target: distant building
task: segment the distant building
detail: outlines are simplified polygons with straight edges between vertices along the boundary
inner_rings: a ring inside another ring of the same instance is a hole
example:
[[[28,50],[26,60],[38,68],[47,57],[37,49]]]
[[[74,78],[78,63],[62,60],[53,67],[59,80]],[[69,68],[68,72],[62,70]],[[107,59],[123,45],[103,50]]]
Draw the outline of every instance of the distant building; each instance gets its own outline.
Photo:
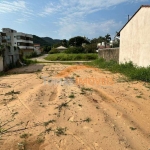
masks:
[[[6,40],[9,45],[10,43],[10,47],[11,46],[19,47],[20,49],[20,51],[23,55],[24,56],[30,55],[34,50],[33,43],[33,35],[20,32],[18,32],[15,30],[8,28],[4,28],[3,27],[2,32],[6,34]]]
[[[41,48],[40,44],[34,44],[34,52],[36,52],[39,56],[41,53]]]
[[[60,47],[55,48],[61,52],[67,49],[67,48],[63,46],[58,46]]]
[[[18,60],[19,62],[19,51],[18,47],[14,46],[11,45],[11,41],[7,39],[10,39],[8,35],[7,37],[7,34],[2,32],[0,32],[0,71],[6,70],[11,67],[16,65],[17,63]]]
[[[150,33],[149,35],[150,29],[150,5],[142,5],[135,13],[130,19],[123,27],[116,36],[120,36],[120,48],[119,59],[119,63],[123,63],[131,61],[136,65],[145,67],[150,66]]]
[[[98,43],[97,46],[98,49],[101,49],[110,48],[110,45],[106,44],[106,48],[105,46],[105,42],[101,42],[103,43]]]

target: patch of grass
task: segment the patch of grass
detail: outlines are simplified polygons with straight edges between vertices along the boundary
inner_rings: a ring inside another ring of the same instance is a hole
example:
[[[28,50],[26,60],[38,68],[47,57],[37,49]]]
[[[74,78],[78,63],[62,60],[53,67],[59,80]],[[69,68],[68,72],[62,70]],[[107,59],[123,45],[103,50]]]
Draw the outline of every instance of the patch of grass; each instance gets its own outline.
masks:
[[[21,135],[20,134],[20,138],[22,138],[27,139],[30,135],[31,137],[31,134],[27,134],[25,133]]]
[[[139,95],[135,97],[139,98],[143,98],[142,97],[141,95]]]
[[[89,88],[82,87],[81,90],[84,91],[93,91],[91,90],[93,89]]]
[[[38,63],[37,60],[32,60],[24,58],[23,61],[23,63],[27,65],[34,64]]]
[[[150,82],[149,84],[145,84],[145,87],[149,89],[150,89]]]
[[[4,95],[9,95],[20,94],[20,91],[15,92],[14,90],[13,90],[9,92]]]
[[[78,106],[82,107],[81,103],[80,105],[79,103]]]
[[[96,106],[96,109],[99,109],[99,106]]]
[[[56,106],[56,110],[58,108],[60,110],[64,107],[68,107],[68,103],[67,102],[65,103],[60,104],[57,108]]]
[[[54,120],[50,120],[46,122],[44,122],[44,126],[47,126],[51,123],[57,122]]]
[[[99,58],[101,59],[98,59],[94,61],[87,63],[85,64],[89,64],[88,65],[100,68],[105,69],[114,73],[120,73],[124,75],[130,79],[131,80],[138,80],[148,82],[150,82],[150,66],[146,68],[142,67],[138,67],[132,64],[134,63],[131,62],[123,64],[118,64],[118,63],[114,61],[110,61],[108,62],[103,59],[104,58]]]
[[[69,98],[75,98],[75,95],[73,93],[69,95]]]
[[[13,117],[18,114],[20,113],[16,112],[12,114]]]
[[[13,97],[8,100],[11,101],[12,101],[16,99],[16,97],[12,96]]]
[[[44,142],[45,140],[45,138],[41,136],[38,136],[37,139],[37,143],[40,144]]]
[[[88,123],[92,121],[91,118],[87,117],[84,121],[83,119],[84,122],[88,122]]]
[[[22,143],[18,143],[18,150],[25,150],[26,144],[26,142],[20,142]]]
[[[136,130],[138,128],[130,127],[131,130]]]
[[[45,133],[48,133],[48,135],[51,130],[52,132],[52,128],[49,128],[45,130]]]
[[[96,53],[84,54],[70,54],[61,53],[57,54],[51,54],[49,55],[44,59],[48,60],[53,61],[70,61],[81,60],[86,61],[90,60],[94,60],[98,58],[98,55]]]
[[[55,131],[56,135],[58,136],[62,135],[66,135],[66,133],[65,133],[67,129],[67,128],[58,127]]]
[[[82,95],[86,94],[86,91],[93,91],[91,90],[93,89],[89,88],[82,87],[81,89],[81,93],[79,94],[84,94]]]
[[[5,72],[0,72],[0,77],[3,76],[7,75],[6,74]]]

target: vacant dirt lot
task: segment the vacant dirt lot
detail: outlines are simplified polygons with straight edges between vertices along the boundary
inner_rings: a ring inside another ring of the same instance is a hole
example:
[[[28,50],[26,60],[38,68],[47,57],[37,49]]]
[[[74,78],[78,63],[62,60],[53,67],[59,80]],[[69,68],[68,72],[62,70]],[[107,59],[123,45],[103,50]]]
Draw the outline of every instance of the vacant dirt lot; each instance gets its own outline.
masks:
[[[41,65],[39,64],[12,70],[9,72],[12,75],[0,77],[0,150],[150,150],[150,86],[146,83],[134,81],[130,82],[124,77],[118,74],[113,74],[106,71],[80,65],[71,65],[53,64]]]

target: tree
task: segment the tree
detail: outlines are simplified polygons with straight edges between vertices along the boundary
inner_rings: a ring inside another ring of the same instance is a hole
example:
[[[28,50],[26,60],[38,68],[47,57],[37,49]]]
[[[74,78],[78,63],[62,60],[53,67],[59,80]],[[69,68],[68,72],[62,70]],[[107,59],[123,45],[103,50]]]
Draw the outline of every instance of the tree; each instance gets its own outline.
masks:
[[[109,35],[108,33],[105,37],[105,49],[107,44],[108,43],[109,43],[111,39],[110,33]]]
[[[105,42],[105,37],[100,36],[97,38],[95,38],[91,40],[91,44],[96,43],[96,44],[100,43]]]
[[[53,48],[56,48],[62,45],[62,42],[58,43],[55,43],[53,46]]]
[[[89,44],[85,46],[85,51],[88,53],[95,53],[97,48],[97,43],[91,43],[93,44]]]
[[[68,41],[65,39],[63,39],[62,42],[62,46],[67,47],[68,47]]]
[[[75,46],[79,47],[83,45],[81,44],[84,43],[89,44],[90,43],[86,38],[79,36],[75,37],[74,37],[70,39],[69,40],[69,45],[71,46]]]
[[[43,51],[47,53],[51,50],[51,46],[44,46],[43,49]]]

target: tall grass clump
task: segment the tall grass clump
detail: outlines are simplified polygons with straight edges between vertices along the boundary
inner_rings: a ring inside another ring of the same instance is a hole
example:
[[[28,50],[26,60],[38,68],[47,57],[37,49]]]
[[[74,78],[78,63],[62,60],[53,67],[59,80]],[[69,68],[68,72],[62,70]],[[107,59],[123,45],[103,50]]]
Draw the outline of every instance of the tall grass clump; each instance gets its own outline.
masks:
[[[24,64],[28,65],[33,64],[39,63],[36,61],[38,60],[32,60],[24,58],[22,59],[24,60],[22,60]]]
[[[143,81],[150,82],[150,66],[145,68],[143,67],[138,67],[132,64],[134,63],[130,62],[123,64],[118,64],[118,63],[114,61],[110,61],[108,62],[106,61],[102,58],[100,58],[88,63],[88,65],[94,66],[100,68],[108,70],[114,73],[119,73],[123,74],[129,78],[133,80],[139,80]]]
[[[57,54],[52,54],[48,55],[45,59],[47,60],[54,61],[70,61],[81,60],[85,61],[83,60],[94,60],[98,58],[98,55],[94,53],[84,54],[70,54],[61,53]]]

